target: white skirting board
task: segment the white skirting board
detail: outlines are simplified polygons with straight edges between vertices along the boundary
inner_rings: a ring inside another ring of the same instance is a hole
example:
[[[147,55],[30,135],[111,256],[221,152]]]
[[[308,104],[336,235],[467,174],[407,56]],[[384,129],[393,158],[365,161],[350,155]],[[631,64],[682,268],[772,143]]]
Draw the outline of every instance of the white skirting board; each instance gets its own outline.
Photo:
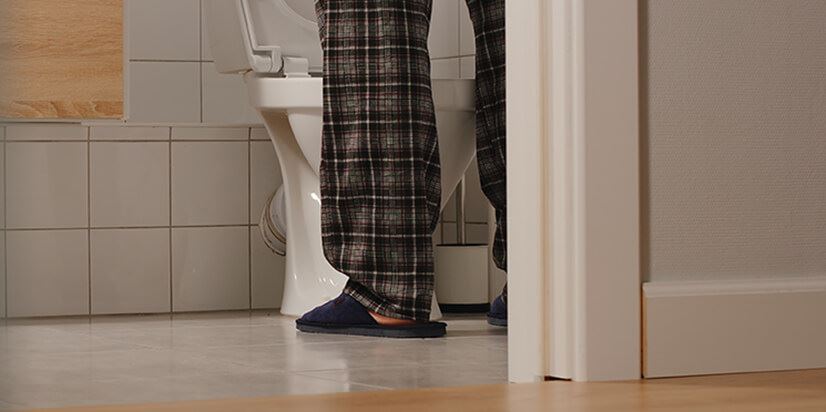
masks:
[[[826,368],[826,277],[804,279],[682,282],[650,282],[643,285],[644,360],[643,373],[646,378],[676,376],[814,368]]]

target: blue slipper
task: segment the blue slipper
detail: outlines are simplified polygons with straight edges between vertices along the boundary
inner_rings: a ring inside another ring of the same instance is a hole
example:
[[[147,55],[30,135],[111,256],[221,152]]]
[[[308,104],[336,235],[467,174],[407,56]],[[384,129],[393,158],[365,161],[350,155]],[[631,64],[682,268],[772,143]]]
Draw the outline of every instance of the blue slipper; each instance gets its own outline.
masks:
[[[389,326],[381,325],[371,316],[366,308],[349,295],[342,293],[340,296],[314,309],[296,320],[296,326],[299,331],[311,333],[320,333],[371,336],[398,338],[432,338],[445,336],[446,331],[446,324],[441,322],[423,322],[402,326]]]
[[[490,325],[508,327],[507,307],[507,303],[506,299],[503,295],[499,295],[491,304],[490,309],[487,315],[487,320]]]

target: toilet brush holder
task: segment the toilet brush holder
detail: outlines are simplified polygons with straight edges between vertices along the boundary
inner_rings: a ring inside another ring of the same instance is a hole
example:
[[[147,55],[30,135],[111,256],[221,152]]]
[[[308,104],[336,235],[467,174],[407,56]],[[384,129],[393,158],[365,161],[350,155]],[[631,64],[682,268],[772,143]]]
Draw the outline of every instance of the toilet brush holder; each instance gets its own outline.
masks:
[[[489,272],[488,267],[489,253],[487,244],[470,244],[466,242],[466,235],[464,211],[465,184],[462,180],[457,188],[456,197],[457,214],[456,218],[457,236],[457,244],[440,244],[435,247],[435,293],[441,309],[443,313],[483,313],[489,310]]]

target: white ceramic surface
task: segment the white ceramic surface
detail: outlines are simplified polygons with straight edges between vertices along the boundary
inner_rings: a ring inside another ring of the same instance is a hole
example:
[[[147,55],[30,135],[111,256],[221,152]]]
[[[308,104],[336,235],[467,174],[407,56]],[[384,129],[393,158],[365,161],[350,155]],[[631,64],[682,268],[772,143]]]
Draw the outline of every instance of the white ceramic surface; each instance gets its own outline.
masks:
[[[228,225],[247,224],[249,220],[248,211],[248,142],[172,142],[173,167],[172,172],[172,222],[174,226],[189,225]]]
[[[261,111],[280,161],[287,200],[287,246],[286,279],[281,311],[285,314],[298,316],[339,294],[347,278],[328,263],[322,249],[320,219],[320,195],[318,169],[320,163],[322,116],[322,78],[290,79],[258,76],[252,73],[245,76],[253,106]],[[442,167],[442,207],[472,160],[475,147],[473,80],[434,80],[433,85]],[[434,311],[434,316],[439,316],[438,311]]]
[[[93,142],[90,146],[90,206],[92,227],[162,226],[169,223],[169,145],[165,142]]]
[[[285,287],[281,310],[285,314],[298,316],[338,295],[346,282],[346,276],[333,268],[324,256],[321,239],[319,166],[321,157],[322,107],[322,79],[298,76],[286,78],[277,75],[282,55],[307,58],[310,72],[319,72],[321,65],[321,53],[316,26],[308,1],[286,2],[261,1],[233,2],[209,0],[203,3],[211,48],[217,70],[223,73],[243,73],[251,105],[262,115],[280,162],[286,201],[287,254]],[[442,208],[446,204],[473,157],[475,147],[474,80],[434,80],[432,84],[440,149],[442,181]],[[448,23],[442,25],[436,24],[435,36],[444,42],[432,44],[435,55],[455,57],[459,49],[459,29],[451,30],[449,23],[459,19],[458,0],[447,0],[438,3],[436,20],[441,19]],[[434,298],[433,317],[441,316]]]
[[[92,295],[91,306],[91,314],[142,313],[170,312],[169,228],[154,228],[152,229],[114,229],[92,230],[90,234],[90,274]]]

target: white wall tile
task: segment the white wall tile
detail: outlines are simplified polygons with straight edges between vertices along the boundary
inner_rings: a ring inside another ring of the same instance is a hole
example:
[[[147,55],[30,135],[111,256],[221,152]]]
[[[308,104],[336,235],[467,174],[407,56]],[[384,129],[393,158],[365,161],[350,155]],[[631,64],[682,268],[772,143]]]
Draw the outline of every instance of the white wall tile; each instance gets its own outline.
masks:
[[[262,127],[255,127],[251,129],[250,136],[251,140],[265,140],[270,141],[270,138],[268,133],[266,129]]]
[[[250,105],[246,85],[243,81],[243,77],[237,74],[221,74],[216,71],[214,63],[202,63],[203,105],[203,123],[235,124],[262,124],[263,120],[255,109]]]
[[[479,224],[475,223],[470,223],[466,225],[466,239],[468,243],[475,244],[489,244],[489,234],[488,227],[487,223],[483,223]]]
[[[456,196],[454,191],[448,200],[445,205],[441,213],[441,220],[444,222],[456,222]]]
[[[459,20],[459,34],[460,54],[465,56],[475,54],[475,38],[473,26],[467,6],[466,1],[460,0],[458,22]]]
[[[14,317],[72,315],[88,314],[88,239],[86,230],[39,230],[35,231],[7,231],[8,272],[7,285],[8,315]]]
[[[156,123],[165,122],[188,123],[198,123],[201,119],[200,63],[194,62],[131,62],[129,78],[129,121],[134,122]]]
[[[211,49],[209,45],[208,32],[206,20],[206,15],[207,14],[203,13],[204,8],[203,4],[205,0],[201,0],[201,11],[202,9],[201,18],[202,35],[201,38],[201,61],[212,61],[213,59],[211,52]]]
[[[248,224],[248,207],[248,142],[173,142],[172,147],[172,201],[173,225]]]
[[[460,78],[465,79],[475,79],[476,72],[475,67],[475,57],[464,57],[460,59]]]
[[[6,140],[10,141],[31,140],[44,140],[51,141],[56,140],[60,141],[67,140],[86,140],[88,131],[86,127],[78,125],[37,125],[22,124],[18,125],[10,125],[6,127]]]
[[[0,127],[0,230],[5,229],[6,222],[5,219],[5,209],[6,205],[5,198],[5,186],[6,182],[5,175],[5,144],[2,140],[4,132],[4,128]],[[2,280],[2,272],[0,272],[0,280]],[[0,270],[2,270],[1,266]]]
[[[441,242],[444,244],[455,244],[457,241],[456,230],[456,224],[451,222],[442,222],[442,233]]]
[[[257,226],[252,226],[250,230],[251,253],[252,309],[260,309],[279,308],[281,304],[285,277],[285,258],[274,253],[267,247],[263,241]]]
[[[6,200],[7,226],[14,228],[52,228],[85,227],[87,222],[87,142],[54,142],[50,143],[6,143],[6,175],[7,193],[14,194]]]
[[[466,242],[473,244],[487,244],[489,235],[488,232],[488,227],[487,223],[483,223],[479,224],[475,223],[469,223],[465,225],[466,233]],[[443,228],[442,241],[447,244],[452,244],[457,243],[457,228],[455,223],[449,222],[447,223],[443,223]]]
[[[249,128],[245,127],[209,127],[196,126],[192,127],[172,127],[172,140],[248,140],[249,136]]]
[[[6,288],[5,265],[6,256],[5,254],[6,250],[5,245],[5,235],[3,231],[0,231],[0,318],[6,317]]]
[[[469,168],[465,174],[466,193],[465,204],[465,216],[466,222],[479,223],[485,223],[488,219],[488,212],[489,202],[482,191],[480,181],[478,169],[478,163],[474,157]]]
[[[458,58],[450,58],[448,59],[439,59],[431,61],[431,79],[456,79],[460,78],[460,67]]]
[[[5,279],[5,161],[5,128],[0,125],[0,318],[5,317],[5,304],[6,300]]]
[[[135,126],[117,125],[115,126],[94,126],[90,128],[90,139],[95,140],[158,140],[160,141],[169,139],[170,127]]]
[[[6,313],[5,310],[6,295],[5,284],[5,142],[5,127],[0,126],[0,318],[4,318]]]
[[[273,145],[268,141],[257,141],[251,143],[251,149],[250,158],[251,164],[250,171],[251,187],[250,218],[250,223],[257,223],[264,207],[270,195],[275,192],[282,183],[282,177],[280,168],[276,154]]]
[[[169,144],[164,142],[93,142],[90,148],[90,176],[91,223],[93,227],[162,226],[169,224]]]
[[[183,228],[173,228],[172,255],[172,277],[173,311],[184,311],[245,309],[249,307],[249,227]]]
[[[199,0],[127,0],[126,6],[128,22],[128,31],[127,35],[129,54],[129,59],[154,60],[186,60],[197,61],[200,57],[200,31]]]
[[[430,54],[430,58],[451,57],[459,56],[459,31],[457,25],[459,10],[459,0],[433,0],[433,4],[430,33],[428,41]]]
[[[170,257],[169,228],[141,229],[92,230],[90,239],[91,249],[91,305],[92,314],[136,313],[154,313],[170,311]]]

